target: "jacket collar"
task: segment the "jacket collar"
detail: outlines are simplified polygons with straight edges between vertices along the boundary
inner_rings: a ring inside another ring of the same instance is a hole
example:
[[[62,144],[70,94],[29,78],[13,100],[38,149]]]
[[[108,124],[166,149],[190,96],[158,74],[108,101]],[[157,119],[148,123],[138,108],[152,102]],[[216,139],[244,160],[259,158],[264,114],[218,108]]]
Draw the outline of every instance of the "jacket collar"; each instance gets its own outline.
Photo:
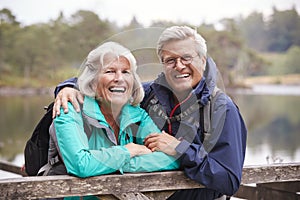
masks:
[[[169,103],[174,101],[172,99],[173,95],[172,90],[166,80],[165,75],[166,74],[162,73],[158,75],[157,79],[154,80],[154,84],[151,86],[160,102],[163,106],[168,107],[166,106],[171,104]],[[210,96],[210,92],[207,86],[205,77],[204,76],[196,86],[191,92],[193,97],[200,101],[201,105],[206,105],[208,101]]]
[[[99,123],[104,125],[108,127],[109,126],[103,114],[100,109],[99,105],[95,99],[91,97],[85,96],[84,101],[83,108],[83,112],[88,116],[92,118],[97,120]],[[138,113],[138,108],[129,104],[125,104],[123,108],[119,117],[120,121],[120,131],[122,131],[128,126],[131,124],[141,121],[141,116],[139,111]]]

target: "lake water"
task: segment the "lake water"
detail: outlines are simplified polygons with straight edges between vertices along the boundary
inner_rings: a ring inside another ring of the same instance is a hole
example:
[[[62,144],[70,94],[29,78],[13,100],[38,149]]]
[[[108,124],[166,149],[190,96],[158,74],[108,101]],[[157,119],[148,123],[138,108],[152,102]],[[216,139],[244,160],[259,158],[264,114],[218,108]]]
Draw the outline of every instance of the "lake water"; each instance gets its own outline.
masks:
[[[230,94],[240,109],[248,128],[248,135],[245,165],[252,165],[276,163],[300,162],[300,86],[291,86],[261,85],[254,87],[254,90],[238,90]],[[45,95],[43,96],[8,96],[10,97],[0,96],[0,159],[12,162],[20,166],[24,163],[23,152],[26,141],[30,136],[34,127],[44,113],[43,107],[48,105],[53,97]],[[10,173],[0,171],[0,178],[4,178],[16,176]]]

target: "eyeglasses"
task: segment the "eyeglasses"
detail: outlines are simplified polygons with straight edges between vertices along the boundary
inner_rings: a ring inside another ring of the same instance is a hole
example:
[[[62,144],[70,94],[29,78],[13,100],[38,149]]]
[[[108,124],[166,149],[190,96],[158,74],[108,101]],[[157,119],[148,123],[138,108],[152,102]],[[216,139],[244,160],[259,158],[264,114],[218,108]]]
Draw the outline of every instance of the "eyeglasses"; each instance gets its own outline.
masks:
[[[187,65],[192,63],[193,59],[194,58],[200,55],[198,55],[198,54],[194,56],[190,55],[186,54],[188,55],[182,55],[184,56],[174,58],[172,57],[165,59],[162,63],[167,66],[170,67],[175,67],[177,63],[178,58],[183,65]]]

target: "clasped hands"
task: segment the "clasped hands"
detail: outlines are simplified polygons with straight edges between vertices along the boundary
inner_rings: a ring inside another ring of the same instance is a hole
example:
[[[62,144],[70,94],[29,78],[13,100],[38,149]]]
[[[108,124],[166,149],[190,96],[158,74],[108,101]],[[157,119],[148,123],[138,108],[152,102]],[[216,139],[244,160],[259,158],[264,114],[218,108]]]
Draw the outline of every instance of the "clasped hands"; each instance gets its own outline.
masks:
[[[176,146],[181,142],[179,140],[163,131],[161,132],[163,133],[154,133],[150,134],[146,137],[144,141],[144,145],[140,145],[132,143],[130,143],[124,146],[131,152],[131,157],[133,157],[139,155],[147,154],[156,151],[160,151],[172,156],[176,156],[176,149],[175,151]]]

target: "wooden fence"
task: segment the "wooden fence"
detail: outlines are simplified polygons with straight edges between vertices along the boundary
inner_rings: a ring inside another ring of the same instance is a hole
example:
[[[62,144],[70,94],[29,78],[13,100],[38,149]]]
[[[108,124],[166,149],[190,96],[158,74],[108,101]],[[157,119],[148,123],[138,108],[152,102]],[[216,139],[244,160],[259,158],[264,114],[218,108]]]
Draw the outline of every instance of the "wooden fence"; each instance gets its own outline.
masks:
[[[165,199],[171,195],[176,190],[182,189],[201,188],[203,186],[187,178],[182,171],[168,171],[164,172],[142,173],[128,173],[121,175],[107,175],[85,178],[79,178],[67,175],[57,176],[21,177],[16,178],[0,179],[0,199],[26,199],[49,198],[72,196],[79,196],[96,195],[105,200],[122,199],[120,200],[131,199],[140,199],[147,200],[152,199],[156,200]],[[243,170],[242,184],[239,190],[234,196],[235,197],[254,200],[259,199],[300,199],[300,163],[289,163],[287,164],[277,164],[262,166],[245,166]],[[18,167],[5,162],[0,162],[0,169],[24,175]]]

